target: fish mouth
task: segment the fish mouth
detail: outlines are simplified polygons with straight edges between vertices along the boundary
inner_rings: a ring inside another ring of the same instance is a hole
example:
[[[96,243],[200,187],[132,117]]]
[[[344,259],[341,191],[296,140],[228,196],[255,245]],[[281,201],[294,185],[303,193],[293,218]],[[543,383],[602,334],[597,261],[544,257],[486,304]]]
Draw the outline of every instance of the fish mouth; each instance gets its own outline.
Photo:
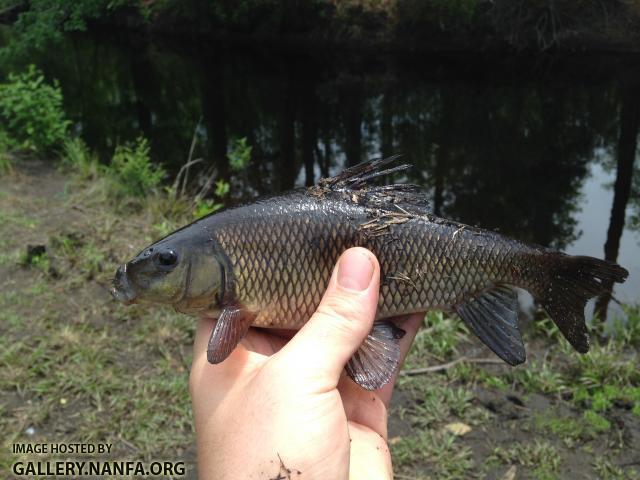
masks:
[[[127,263],[118,268],[113,282],[113,286],[110,292],[113,298],[126,305],[129,305],[136,302],[136,293],[128,280],[127,271]]]

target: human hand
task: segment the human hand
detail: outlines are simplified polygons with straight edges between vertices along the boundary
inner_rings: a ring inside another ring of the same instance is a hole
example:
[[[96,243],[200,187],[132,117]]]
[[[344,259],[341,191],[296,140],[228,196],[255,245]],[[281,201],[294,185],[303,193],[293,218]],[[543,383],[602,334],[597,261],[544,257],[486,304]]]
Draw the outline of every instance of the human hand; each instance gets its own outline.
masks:
[[[343,373],[345,364],[362,343],[372,326],[377,306],[380,277],[379,264],[372,253],[362,248],[354,248],[345,252],[339,260],[322,301],[315,314],[293,338],[287,333],[252,328],[225,362],[215,365],[208,364],[206,350],[213,319],[200,319],[196,334],[190,384],[197,440],[199,478],[224,479],[250,478],[259,479],[367,479],[392,478],[391,460],[387,442],[387,412],[396,377],[382,388],[373,392],[362,389]],[[412,315],[400,325],[407,333],[400,341],[402,363],[422,321],[423,315]]]

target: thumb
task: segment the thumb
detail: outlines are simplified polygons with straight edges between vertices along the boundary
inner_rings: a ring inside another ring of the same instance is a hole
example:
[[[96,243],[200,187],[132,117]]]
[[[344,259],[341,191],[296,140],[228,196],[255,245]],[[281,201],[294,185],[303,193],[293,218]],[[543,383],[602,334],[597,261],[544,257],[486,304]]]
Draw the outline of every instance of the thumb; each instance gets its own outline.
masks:
[[[288,371],[294,370],[292,378],[318,381],[316,388],[329,390],[335,388],[346,363],[360,346],[372,328],[378,301],[380,269],[376,257],[369,251],[363,248],[357,247],[344,252],[335,267],[327,289],[314,315],[283,349],[276,355]]]

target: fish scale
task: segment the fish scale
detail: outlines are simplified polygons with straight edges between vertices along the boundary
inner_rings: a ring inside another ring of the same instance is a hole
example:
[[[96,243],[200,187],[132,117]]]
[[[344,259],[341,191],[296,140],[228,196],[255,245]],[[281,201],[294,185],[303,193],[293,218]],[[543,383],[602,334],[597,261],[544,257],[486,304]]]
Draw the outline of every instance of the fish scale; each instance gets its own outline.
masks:
[[[434,309],[453,311],[459,315],[475,335],[509,365],[525,362],[525,351],[518,324],[518,302],[513,286],[527,289],[542,306],[575,349],[586,353],[589,343],[583,310],[588,300],[607,291],[608,285],[626,280],[628,272],[617,264],[590,257],[575,256],[514,240],[499,234],[436,217],[427,209],[424,193],[412,185],[372,186],[372,179],[406,169],[406,165],[383,169],[392,158],[362,163],[307,189],[294,191],[204,217],[149,246],[115,273],[113,295],[124,302],[146,301],[170,304],[183,313],[218,317],[206,350],[210,363],[224,362],[251,326],[299,330],[318,307],[338,257],[349,247],[360,246],[370,249],[380,262],[381,282],[376,321],[363,343],[345,367],[350,377],[365,389],[377,389],[394,377],[400,358],[399,340],[403,332],[387,318]]]
[[[519,255],[525,256],[536,252],[515,241],[501,238],[491,238],[490,249],[476,249],[472,262],[466,262],[473,242],[478,242],[478,236],[496,236],[491,232],[482,232],[450,222],[437,224],[427,215],[417,215],[403,223],[389,225],[387,231],[379,235],[368,235],[362,226],[373,215],[366,207],[335,200],[319,199],[299,192],[295,196],[274,197],[260,203],[231,210],[219,216],[212,226],[217,240],[232,264],[236,298],[249,309],[259,312],[253,325],[264,327],[298,329],[306,322],[318,306],[339,255],[348,248],[358,245],[370,249],[378,258],[381,267],[382,283],[378,311],[378,319],[436,308],[449,308],[463,298],[471,296],[497,283],[522,283],[523,279],[515,279],[506,266],[512,243],[517,243]]]

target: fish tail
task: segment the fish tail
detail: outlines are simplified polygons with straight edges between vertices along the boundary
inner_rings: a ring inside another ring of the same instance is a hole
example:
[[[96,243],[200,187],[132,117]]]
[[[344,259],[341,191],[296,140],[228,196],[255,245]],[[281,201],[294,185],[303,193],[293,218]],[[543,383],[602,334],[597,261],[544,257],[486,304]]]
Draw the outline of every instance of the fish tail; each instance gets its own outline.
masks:
[[[620,283],[624,282],[628,275],[628,271],[615,263],[587,256],[571,256],[560,253],[555,252],[544,254],[545,275],[542,287],[533,292],[535,298],[543,307],[565,337],[577,351],[584,353],[589,350],[589,338],[585,322],[584,309],[588,300],[604,293],[616,282]]]

